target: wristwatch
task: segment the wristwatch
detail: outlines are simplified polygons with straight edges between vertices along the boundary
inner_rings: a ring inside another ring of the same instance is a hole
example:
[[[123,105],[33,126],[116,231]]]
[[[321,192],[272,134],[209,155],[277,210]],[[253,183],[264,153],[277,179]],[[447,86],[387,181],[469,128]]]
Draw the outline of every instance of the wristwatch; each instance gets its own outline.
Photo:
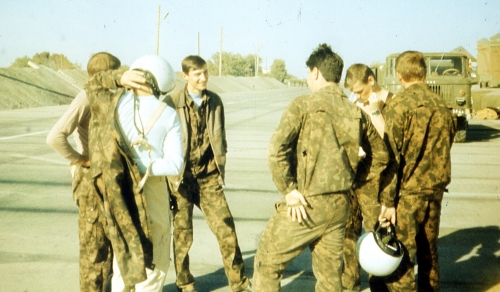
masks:
[[[373,110],[372,115],[380,115],[381,113],[382,112],[378,109],[374,111]]]

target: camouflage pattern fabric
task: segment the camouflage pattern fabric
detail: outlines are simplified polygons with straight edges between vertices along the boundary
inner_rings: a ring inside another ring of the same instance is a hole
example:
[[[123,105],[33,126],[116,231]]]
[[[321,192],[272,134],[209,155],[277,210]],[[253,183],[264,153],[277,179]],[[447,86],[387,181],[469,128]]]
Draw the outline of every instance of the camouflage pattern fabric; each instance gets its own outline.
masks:
[[[431,194],[436,190],[444,190],[451,180],[451,166],[450,151],[456,129],[456,120],[453,116],[444,99],[430,91],[425,83],[417,83],[409,87],[400,95],[395,97],[384,109],[384,115],[386,119],[385,135],[399,165],[398,186],[398,191],[410,194],[426,193]]]
[[[378,180],[374,180],[362,183],[354,183],[350,193],[350,199],[351,215],[346,227],[346,234],[344,244],[344,267],[342,275],[342,285],[344,290],[359,291],[361,283],[360,272],[360,266],[356,254],[356,250],[357,242],[362,233],[362,229],[366,232],[374,231],[381,209],[381,205],[378,200],[379,187]]]
[[[203,91],[203,100],[199,111],[195,109],[194,104],[188,96],[187,87],[173,93],[164,100],[167,104],[174,107],[179,117],[183,132],[183,146],[186,157],[183,171],[179,176],[168,176],[169,186],[172,192],[172,203],[174,211],[174,263],[176,270],[176,283],[179,289],[189,289],[194,287],[194,279],[189,269],[189,250],[193,241],[193,228],[192,217],[194,204],[201,209],[204,214],[206,221],[217,238],[222,256],[226,275],[233,291],[240,291],[249,285],[249,280],[244,274],[244,264],[236,235],[234,223],[223,191],[227,146],[225,127],[224,107],[221,98],[216,94],[208,90]]]
[[[79,213],[78,224],[80,247],[79,263],[80,269],[80,291],[99,292],[103,292],[112,270],[112,260],[113,256],[110,242],[106,234],[106,222],[99,210],[98,200],[100,200],[91,183],[90,171],[87,167],[77,166],[73,180],[73,193],[79,206]]]
[[[253,284],[253,290],[261,292],[272,292],[281,290],[281,280],[288,264],[307,247],[311,249],[313,270],[316,280],[315,292],[332,292],[341,291],[342,251],[345,232],[345,226],[349,216],[349,203],[348,193],[311,196],[307,198],[309,204],[306,208],[308,219],[301,224],[294,222],[287,215],[287,205],[285,199],[276,204],[276,212],[270,220],[261,238],[255,258]]]
[[[177,206],[174,210],[174,259],[176,274],[176,285],[181,289],[185,289],[194,287],[194,278],[189,269],[189,250],[193,242],[193,209],[195,204],[203,212],[205,220],[216,237],[218,241],[223,261],[224,267],[230,286],[233,291],[241,291],[249,285],[249,280],[244,274],[245,268],[235,229],[233,218],[228,206],[222,187],[219,183],[218,176],[217,171],[204,178],[195,178],[191,176],[185,177],[177,192],[173,191],[173,204]]]
[[[146,268],[154,269],[151,236],[146,209],[146,202],[143,192],[138,187],[141,177],[137,166],[131,159],[132,155],[126,144],[122,139],[116,126],[115,111],[118,102],[125,89],[119,86],[119,82],[124,70],[115,70],[98,73],[89,80],[85,86],[90,105],[92,115],[89,127],[89,143],[92,181],[100,198],[99,204],[108,227],[107,233],[111,242],[125,285],[131,287],[147,279]]]
[[[387,168],[380,174],[384,178],[374,177],[371,173],[371,149],[367,149],[368,153],[361,160],[359,164],[354,183],[351,190],[351,217],[346,227],[346,236],[344,246],[344,269],[342,275],[342,279],[343,289],[347,291],[360,291],[361,280],[360,275],[360,267],[356,252],[357,242],[363,231],[368,232],[373,231],[381,210],[381,204],[390,207],[394,206],[394,196],[396,192],[397,172],[397,164],[392,158]],[[387,97],[392,99],[392,93]]]
[[[413,269],[416,255],[419,263],[419,281],[418,291],[439,291],[439,269],[437,251],[437,243],[442,195],[451,179],[451,156],[450,152],[456,129],[456,119],[448,108],[444,99],[430,91],[424,82],[411,85],[402,94],[395,97],[384,109],[384,115],[386,119],[386,138],[394,155],[393,157],[398,163],[398,187],[399,201],[397,207],[397,223],[396,230],[398,237],[408,250],[399,268],[394,274],[384,279],[391,291],[417,291]]]
[[[396,227],[398,238],[403,244],[405,248],[405,255],[401,264],[395,272],[384,279],[390,291],[440,291],[439,275],[438,246],[439,229],[441,208],[441,199],[431,199],[427,196],[411,195],[401,197],[398,203],[398,223]],[[414,271],[415,259],[418,263],[418,287],[416,283]],[[440,197],[437,193],[435,197]]]
[[[272,175],[279,192],[284,195],[296,189],[305,196],[307,201],[318,203],[306,209],[311,219],[302,224],[292,221],[286,214],[286,206],[277,205],[277,212],[269,222],[258,248],[255,265],[254,280],[255,291],[280,291],[279,283],[287,264],[307,246],[313,251],[313,267],[317,280],[316,291],[341,291],[342,254],[345,232],[345,226],[349,219],[350,207],[348,195],[355,177],[360,176],[359,181],[378,183],[380,174],[386,169],[389,161],[389,155],[385,145],[366,114],[347,99],[341,88],[335,85],[322,88],[314,93],[296,98],[285,111],[270,143],[268,160]],[[362,170],[358,174],[359,159],[358,155],[360,146],[366,149],[367,157]],[[390,207],[393,202],[393,193],[388,193],[384,196]],[[330,226],[333,219],[336,225]],[[314,255],[317,247],[318,253]]]
[[[371,123],[367,115],[349,101],[339,86],[327,86],[310,95],[301,96],[295,99],[284,112],[281,120],[270,142],[268,161],[274,182],[281,194],[285,195],[297,188],[305,197],[327,193],[346,192],[350,189],[355,177],[359,160],[358,154],[360,146],[371,154],[368,170],[363,180],[369,180],[379,175],[386,168],[389,158],[386,146]]]
[[[185,115],[187,119],[189,143],[189,160],[186,167],[189,170],[196,176],[203,175],[214,171],[217,167],[212,149],[210,143],[210,138],[207,129],[207,123],[208,103],[210,96],[204,95],[199,109],[196,109],[194,102],[189,97],[186,101],[187,106],[185,108],[186,111]]]
[[[220,97],[215,93],[208,90],[203,90],[203,99],[206,100],[207,110],[204,114],[206,129],[203,133],[208,135],[213,156],[215,164],[219,173],[219,184],[224,185],[225,168],[226,160],[227,144],[225,126],[224,106]],[[192,170],[185,166],[191,159],[190,155],[192,150],[193,137],[191,133],[193,125],[188,125],[188,123],[193,117],[198,119],[197,115],[193,115],[190,111],[188,103],[189,99],[186,86],[182,90],[174,92],[166,97],[164,101],[175,109],[178,115],[181,125],[183,133],[183,149],[186,156],[184,160],[185,162],[182,173],[177,176],[169,176],[168,179],[173,192],[178,189],[184,177],[184,172]],[[197,157],[201,157],[199,161],[194,161],[190,164],[199,166],[197,173],[209,173],[213,166],[207,165],[206,170],[202,171],[203,166],[199,164],[202,162],[212,163],[204,159],[201,153]],[[208,137],[201,137],[204,139]]]

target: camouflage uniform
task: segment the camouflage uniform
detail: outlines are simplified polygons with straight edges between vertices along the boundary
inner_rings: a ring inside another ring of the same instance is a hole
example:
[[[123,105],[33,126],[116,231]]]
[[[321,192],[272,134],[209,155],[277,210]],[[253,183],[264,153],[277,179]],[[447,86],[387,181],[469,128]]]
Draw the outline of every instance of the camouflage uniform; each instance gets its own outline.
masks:
[[[98,205],[98,210],[106,220],[108,233],[125,285],[131,287],[147,279],[146,268],[154,269],[151,237],[143,192],[138,187],[141,177],[137,166],[130,157],[133,157],[116,127],[115,110],[118,102],[125,89],[119,86],[119,82],[124,70],[114,70],[96,74],[85,86],[90,103],[92,115],[89,130],[89,143],[92,181],[99,196]],[[108,89],[117,90],[114,92]]]
[[[344,267],[342,273],[342,285],[344,290],[351,291],[359,291],[361,283],[360,272],[360,267],[356,253],[357,241],[361,235],[363,228],[365,232],[374,231],[374,227],[377,222],[381,209],[381,205],[378,200],[379,186],[379,180],[375,179],[367,182],[355,181],[350,192],[350,202],[351,214],[346,227],[346,232],[343,250]],[[391,207],[384,203],[385,206]]]
[[[91,183],[90,169],[79,165],[76,168],[73,180],[73,193],[76,201],[79,206],[79,216],[78,223],[79,227],[80,253],[79,263],[80,269],[80,291],[104,291],[108,279],[111,273],[111,268],[113,255],[110,242],[106,234],[106,222],[104,217],[99,215],[98,202],[100,199]]]
[[[450,152],[456,128],[456,120],[453,116],[444,99],[430,91],[424,82],[411,85],[403,93],[392,100],[385,109],[386,123],[386,135],[395,157],[399,165],[398,182],[397,225],[396,230],[398,237],[406,248],[403,262],[393,274],[383,279],[391,291],[417,291],[414,273],[415,256],[418,262],[418,291],[439,291],[439,271],[437,247],[442,196],[451,179],[451,167]],[[373,291],[381,291],[376,286],[380,284],[374,281],[370,283]]]
[[[367,181],[366,177],[369,172],[371,161],[363,158],[372,156],[368,155],[362,158],[359,164],[357,174],[350,193],[350,198],[351,216],[346,227],[346,235],[344,243],[344,264],[342,276],[342,283],[344,291],[360,291],[361,282],[360,273],[360,265],[356,254],[357,242],[361,235],[362,231],[368,232],[373,231],[378,219],[381,209],[381,204],[387,207],[394,207],[394,200],[390,193],[394,194],[395,190],[394,188],[396,181],[392,180],[381,187],[379,179],[375,178]],[[395,173],[397,166],[393,161],[385,172]],[[392,98],[393,94],[389,92],[384,107]]]
[[[358,167],[358,154],[360,145],[371,153],[369,170],[364,178],[368,181],[377,177],[386,168],[389,158],[386,147],[366,114],[350,102],[338,86],[326,86],[311,94],[296,98],[285,111],[279,124],[271,140],[269,148],[269,164],[273,179],[280,193],[285,195],[296,189],[303,194],[309,204],[306,208],[309,218],[300,224],[291,220],[287,215],[286,200],[276,203],[276,212],[269,222],[263,234],[255,257],[254,278],[254,291],[279,291],[281,278],[287,265],[305,248],[309,247],[312,253],[313,270],[317,280],[316,291],[341,291],[342,251],[346,225],[349,215],[349,200],[348,195]]]
[[[90,169],[78,163],[79,159],[88,157],[88,130],[91,117],[90,106],[85,90],[81,90],[75,97],[66,111],[52,128],[47,136],[46,143],[62,156],[70,161],[70,168],[72,176],[72,191],[73,199],[78,207],[78,233],[80,246],[79,257],[80,291],[98,292],[105,291],[106,285],[112,269],[112,253],[111,244],[106,234],[106,223],[104,218],[99,215],[97,203],[98,197],[91,183]],[[68,142],[69,135],[73,135],[76,148]]]
[[[174,106],[180,119],[183,130],[185,160],[186,164],[181,174],[175,177],[168,177],[169,185],[172,191],[172,198],[174,209],[174,234],[173,238],[174,252],[174,261],[176,272],[176,284],[178,288],[188,290],[194,288],[194,278],[189,269],[189,250],[193,241],[193,211],[194,205],[201,209],[205,219],[218,241],[223,260],[226,275],[233,291],[239,291],[249,286],[249,280],[244,274],[244,264],[237,238],[233,218],[226,200],[223,190],[227,145],[225,134],[224,109],[222,101],[218,95],[208,90],[203,91],[203,100],[198,111],[185,89],[175,93],[165,102]]]

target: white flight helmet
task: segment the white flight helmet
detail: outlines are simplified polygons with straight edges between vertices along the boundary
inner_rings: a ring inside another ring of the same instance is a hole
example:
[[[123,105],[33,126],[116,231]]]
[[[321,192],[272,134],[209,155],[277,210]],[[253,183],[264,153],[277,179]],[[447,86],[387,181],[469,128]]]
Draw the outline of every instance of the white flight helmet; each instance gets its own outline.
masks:
[[[367,232],[360,237],[357,243],[357,255],[360,265],[366,272],[376,276],[385,276],[389,275],[395,271],[401,262],[404,254],[403,245],[396,237],[394,231],[394,227],[392,224],[387,228],[380,227],[380,223],[376,228],[375,232]]]
[[[161,95],[163,95],[169,92],[174,89],[175,85],[175,73],[170,65],[166,60],[161,57],[154,55],[146,55],[141,57],[134,61],[129,70],[140,70],[145,72],[145,76],[147,80],[147,83],[151,85],[153,89],[153,93],[157,98]]]

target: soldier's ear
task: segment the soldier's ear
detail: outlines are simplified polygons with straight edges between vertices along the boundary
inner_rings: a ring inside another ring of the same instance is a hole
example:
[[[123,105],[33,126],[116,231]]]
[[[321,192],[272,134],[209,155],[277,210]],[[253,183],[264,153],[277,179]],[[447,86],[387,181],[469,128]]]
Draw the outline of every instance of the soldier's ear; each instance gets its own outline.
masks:
[[[322,77],[322,75],[320,71],[317,67],[314,67],[313,69],[314,79],[317,80],[321,77],[320,76]]]
[[[404,80],[403,79],[402,75],[398,72],[395,73],[397,73],[397,77],[400,83]]]
[[[373,76],[369,76],[368,79],[368,83],[371,87],[372,86],[375,84],[375,78],[374,80]]]

